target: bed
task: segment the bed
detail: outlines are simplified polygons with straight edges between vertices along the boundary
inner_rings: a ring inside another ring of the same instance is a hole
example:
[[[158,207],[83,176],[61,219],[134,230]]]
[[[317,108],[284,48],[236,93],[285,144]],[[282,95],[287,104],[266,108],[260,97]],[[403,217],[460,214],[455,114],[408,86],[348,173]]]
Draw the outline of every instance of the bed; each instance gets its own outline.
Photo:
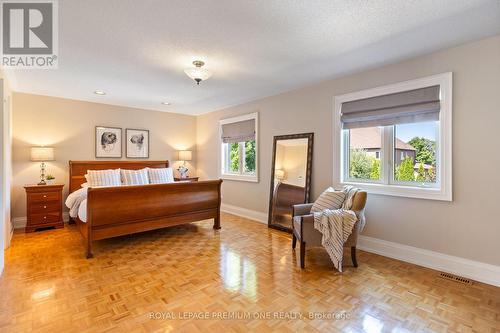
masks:
[[[221,180],[209,180],[211,181],[188,182],[181,182],[161,184],[92,188],[88,188],[86,202],[86,222],[82,221],[78,216],[72,219],[85,240],[87,258],[93,258],[92,245],[93,241],[183,224],[208,219],[214,219],[213,229],[220,229]],[[70,176],[69,183],[69,193],[77,191],[85,181],[86,170],[125,169],[139,170],[146,167],[153,168],[164,168],[169,166],[169,161],[69,161]]]

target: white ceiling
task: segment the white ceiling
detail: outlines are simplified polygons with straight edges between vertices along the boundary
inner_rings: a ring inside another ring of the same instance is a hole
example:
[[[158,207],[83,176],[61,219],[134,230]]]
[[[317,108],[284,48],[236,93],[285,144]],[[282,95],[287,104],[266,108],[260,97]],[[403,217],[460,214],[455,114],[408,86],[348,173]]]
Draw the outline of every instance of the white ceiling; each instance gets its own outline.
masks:
[[[140,0],[59,0],[59,70],[17,70],[8,74],[16,91],[188,114],[200,114],[293,89],[316,82],[415,56],[480,38],[500,33],[500,0],[265,0],[261,1],[225,0]],[[196,59],[205,60],[207,69],[213,72],[213,77],[197,86],[182,71]],[[106,97],[92,94],[97,88],[106,91]],[[172,106],[161,105],[161,101],[170,101]]]

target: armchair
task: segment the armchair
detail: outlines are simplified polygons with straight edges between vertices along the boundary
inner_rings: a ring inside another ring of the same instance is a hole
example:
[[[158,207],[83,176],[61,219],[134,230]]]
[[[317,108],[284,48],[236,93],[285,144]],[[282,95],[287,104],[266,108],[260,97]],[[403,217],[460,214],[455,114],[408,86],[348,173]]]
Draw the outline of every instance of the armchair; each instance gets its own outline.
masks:
[[[321,246],[322,234],[314,228],[314,216],[310,213],[313,203],[306,204],[293,205],[292,241],[292,248],[295,249],[297,240],[300,242],[300,265],[302,269],[305,267],[305,255],[306,243],[309,246]],[[356,256],[356,248],[359,231],[359,220],[354,226],[351,234],[345,243],[343,247],[350,247],[351,251],[351,257],[354,267],[358,267]],[[351,210],[355,212],[358,217],[364,208],[366,203],[367,195],[366,191],[359,191],[354,196]]]

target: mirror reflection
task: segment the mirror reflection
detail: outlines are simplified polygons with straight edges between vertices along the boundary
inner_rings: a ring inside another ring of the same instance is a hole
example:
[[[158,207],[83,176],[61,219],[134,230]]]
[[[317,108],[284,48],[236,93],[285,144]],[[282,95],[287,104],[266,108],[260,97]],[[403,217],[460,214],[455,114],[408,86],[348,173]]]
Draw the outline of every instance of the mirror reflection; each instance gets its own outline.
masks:
[[[309,196],[310,186],[310,171],[312,160],[312,143],[313,133],[277,136],[274,139],[272,179],[271,180],[271,190],[269,220],[269,226],[283,230],[290,231],[292,221],[293,205],[307,202]]]

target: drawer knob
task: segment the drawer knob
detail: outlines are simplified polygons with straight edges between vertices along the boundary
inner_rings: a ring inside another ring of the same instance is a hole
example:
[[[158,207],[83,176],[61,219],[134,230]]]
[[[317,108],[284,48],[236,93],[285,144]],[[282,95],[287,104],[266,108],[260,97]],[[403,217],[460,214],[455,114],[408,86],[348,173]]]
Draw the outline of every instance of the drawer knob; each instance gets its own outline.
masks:
[[[48,217],[44,216],[44,220],[45,219]]]
[[[48,208],[46,207],[48,206],[43,206],[44,209]]]
[[[46,198],[47,196],[48,195],[43,195],[43,198]]]

